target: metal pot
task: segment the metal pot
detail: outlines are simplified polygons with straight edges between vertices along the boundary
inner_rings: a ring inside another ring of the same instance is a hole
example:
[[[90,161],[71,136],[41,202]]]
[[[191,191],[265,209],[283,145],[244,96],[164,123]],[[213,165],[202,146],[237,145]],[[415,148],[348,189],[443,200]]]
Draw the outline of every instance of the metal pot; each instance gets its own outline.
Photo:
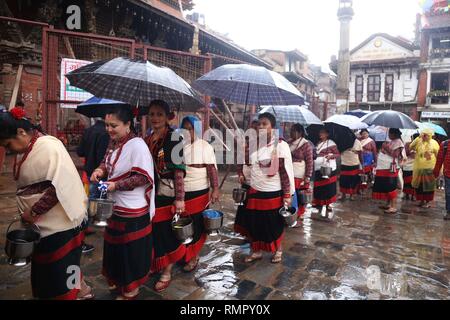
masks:
[[[361,182],[363,185],[367,185],[369,181],[369,179],[368,175],[364,174],[362,175],[361,176]]]
[[[114,207],[115,201],[107,199],[89,199],[89,216],[94,218],[94,225],[101,227],[107,226],[107,220],[112,216]]]
[[[286,227],[287,226],[290,228],[294,228],[297,224],[298,216],[298,212],[296,208],[293,207],[289,208],[283,207],[279,210],[279,214],[283,217]]]
[[[300,192],[299,197],[300,204],[304,205],[311,204],[313,200],[313,194],[310,192],[306,190]]]
[[[234,189],[232,195],[233,195],[233,199],[237,205],[242,205],[246,197],[247,191],[247,190],[240,188],[236,188],[238,189]]]
[[[182,242],[184,245],[189,244],[193,241],[194,229],[193,225],[193,221],[191,217],[184,217],[180,218],[177,214],[172,221],[172,229],[175,234],[176,238]]]
[[[322,176],[322,178],[329,178],[331,176],[332,172],[332,168],[328,166],[323,166],[320,168],[320,172]]]
[[[15,219],[8,227],[6,234],[5,252],[8,257],[8,264],[16,266],[22,266],[27,265],[30,261],[36,245],[40,242],[41,236],[39,229],[36,225],[32,225],[27,223],[22,224],[22,228],[16,229],[10,231],[11,226],[16,222],[20,221]]]
[[[223,219],[224,215],[223,213],[216,210],[213,210],[209,209],[211,210],[206,210],[203,212],[204,224],[205,230],[212,236],[218,235],[219,231],[219,230],[223,225]],[[213,216],[218,216],[216,217],[211,217]]]

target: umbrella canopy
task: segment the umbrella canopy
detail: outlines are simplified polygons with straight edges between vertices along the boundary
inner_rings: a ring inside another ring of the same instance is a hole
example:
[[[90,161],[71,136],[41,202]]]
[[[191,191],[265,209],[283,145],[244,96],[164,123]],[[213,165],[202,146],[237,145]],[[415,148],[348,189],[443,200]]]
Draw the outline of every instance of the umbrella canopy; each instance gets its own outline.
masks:
[[[339,125],[335,123],[328,122],[321,126],[319,125],[312,125],[307,128],[308,137],[309,141],[310,139],[316,146],[319,141],[319,133],[321,129],[326,128],[330,134],[329,138],[335,142],[339,151],[343,152],[353,147],[356,137],[352,130],[347,127]]]
[[[286,78],[279,74],[262,67],[243,64],[228,64],[215,69],[196,80],[193,84],[193,87],[202,93],[209,96],[222,99],[230,102],[248,105],[304,105],[304,97]]]
[[[370,126],[368,129],[370,137],[375,141],[378,142],[384,142],[387,140],[388,134],[388,128],[380,126]]]
[[[381,126],[389,128],[406,129],[417,129],[417,126],[411,118],[403,113],[391,110],[387,110],[385,111],[377,111],[367,115],[362,118],[361,117],[361,121],[366,123],[370,125],[374,125]]]
[[[351,111],[345,113],[345,115],[350,115],[355,116],[359,118],[361,118],[371,113],[370,111],[359,109]]]
[[[94,96],[121,101],[136,106],[148,106],[152,100],[159,99],[166,101],[169,105],[181,107],[187,111],[194,111],[203,106],[202,99],[190,86],[187,82],[170,69],[165,67],[159,67],[147,61],[119,57],[114,59],[95,62],[77,69],[71,72],[66,75],[72,85],[92,93]]]
[[[445,129],[438,125],[431,122],[417,122],[416,120],[415,124],[416,123],[420,130],[422,130],[426,128],[432,129],[435,133],[435,134],[440,135],[447,137],[448,136],[446,131],[445,130]]]
[[[76,107],[76,112],[91,118],[96,117],[105,117],[108,112],[113,108],[119,106],[123,106],[131,108],[130,105],[123,102],[107,99],[95,97],[92,97]]]
[[[323,122],[328,123],[334,123],[348,128],[352,130],[366,129],[369,126],[365,123],[361,122],[361,121],[358,117],[350,115],[334,115]]]
[[[284,123],[298,123],[305,127],[313,124],[322,125],[322,121],[313,113],[306,108],[299,106],[294,105],[290,106],[263,106],[263,108],[260,112],[260,114],[265,113],[270,113],[276,116],[277,122]]]

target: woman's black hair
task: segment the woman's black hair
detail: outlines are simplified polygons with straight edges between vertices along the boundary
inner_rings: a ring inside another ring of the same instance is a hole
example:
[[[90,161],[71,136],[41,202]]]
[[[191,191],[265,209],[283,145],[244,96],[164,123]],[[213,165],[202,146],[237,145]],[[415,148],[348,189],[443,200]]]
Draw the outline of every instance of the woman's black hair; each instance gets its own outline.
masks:
[[[136,133],[136,131],[134,125],[134,116],[131,107],[117,106],[113,107],[109,110],[108,110],[107,114],[111,114],[116,116],[118,119],[124,123],[130,122],[130,130]]]
[[[324,127],[320,129],[319,132],[324,132],[329,135],[330,135],[330,132],[328,128]]]
[[[305,131],[304,127],[301,124],[297,123],[292,126],[292,130],[293,130],[298,133],[299,133],[304,137],[306,132]]]
[[[167,116],[170,116],[171,112],[169,104],[163,100],[154,100],[150,102],[149,108],[153,106],[158,106],[162,108]]]
[[[369,133],[368,129],[362,129],[361,131],[360,129],[360,134],[362,134],[364,132],[368,133],[369,135]]]
[[[396,136],[397,139],[400,139],[402,135],[402,133],[399,129],[395,128],[390,128],[389,131],[389,135],[393,135]]]
[[[276,119],[274,115],[270,113],[263,113],[258,116],[258,120],[262,120],[260,119],[265,118],[269,120],[271,124],[272,128],[274,128],[275,130],[276,124]]]
[[[13,138],[17,136],[17,130],[22,129],[30,133],[33,129],[37,129],[30,121],[26,119],[22,119],[18,120],[13,117],[10,112],[0,112],[0,140]]]

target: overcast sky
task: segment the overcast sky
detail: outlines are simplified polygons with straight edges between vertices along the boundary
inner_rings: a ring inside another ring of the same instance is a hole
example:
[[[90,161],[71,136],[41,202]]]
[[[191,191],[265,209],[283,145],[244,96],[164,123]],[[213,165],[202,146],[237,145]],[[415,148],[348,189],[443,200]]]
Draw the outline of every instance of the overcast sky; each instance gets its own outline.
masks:
[[[197,12],[205,14],[206,24],[213,29],[229,36],[237,44],[249,50],[256,49],[273,49],[290,50],[296,48],[308,55],[312,63],[327,67],[332,55],[338,55],[339,37],[339,23],[337,19],[338,0],[195,0]],[[374,33],[384,32],[396,36],[402,36],[409,39],[414,39],[414,27],[416,13],[420,12],[419,0],[354,0],[355,15],[351,25],[351,48],[356,46]]]

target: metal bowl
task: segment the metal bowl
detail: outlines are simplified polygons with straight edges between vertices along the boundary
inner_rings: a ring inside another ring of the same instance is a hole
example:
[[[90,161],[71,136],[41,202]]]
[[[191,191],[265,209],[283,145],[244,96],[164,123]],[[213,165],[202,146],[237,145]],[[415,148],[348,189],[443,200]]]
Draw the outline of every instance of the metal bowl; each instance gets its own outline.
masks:
[[[193,222],[192,218],[188,217],[183,217],[176,220],[174,219],[172,222],[172,229],[175,234],[176,238],[181,241],[184,245],[191,243],[193,240],[194,231]]]
[[[233,196],[233,200],[234,200],[236,204],[242,204],[246,197],[247,191],[247,190],[240,188],[236,188],[238,189],[234,189],[232,194]]]
[[[330,177],[332,173],[332,168],[330,167],[324,166],[323,165],[320,169],[321,174],[323,178],[328,178]]]
[[[89,199],[89,216],[93,218],[94,222],[94,225],[102,227],[107,226],[107,220],[113,215],[115,201],[107,199]]]
[[[282,216],[286,226],[290,227],[288,228],[293,228],[297,225],[298,221],[298,213],[297,209],[293,207],[287,208],[284,207],[279,210],[279,214]]]
[[[21,228],[10,231],[9,232],[11,225],[17,221],[13,221],[9,226],[6,233],[5,252],[8,257],[8,264],[16,266],[22,266],[26,265],[31,261],[31,257],[34,251],[35,247],[39,242],[41,238],[41,235],[36,225],[23,224]]]
[[[224,215],[223,213],[216,210],[214,210],[208,209],[210,210],[206,210],[203,212],[204,224],[205,230],[211,235],[218,235],[219,228],[220,229],[223,225],[223,219]],[[218,215],[218,217],[216,218],[212,218],[211,215],[213,214]]]
[[[361,176],[361,182],[363,185],[367,185],[369,181],[369,179],[368,175],[364,174],[362,175]]]
[[[301,191],[299,194],[299,200],[300,204],[304,205],[311,204],[313,200],[313,194],[311,192],[304,190],[306,191]]]

